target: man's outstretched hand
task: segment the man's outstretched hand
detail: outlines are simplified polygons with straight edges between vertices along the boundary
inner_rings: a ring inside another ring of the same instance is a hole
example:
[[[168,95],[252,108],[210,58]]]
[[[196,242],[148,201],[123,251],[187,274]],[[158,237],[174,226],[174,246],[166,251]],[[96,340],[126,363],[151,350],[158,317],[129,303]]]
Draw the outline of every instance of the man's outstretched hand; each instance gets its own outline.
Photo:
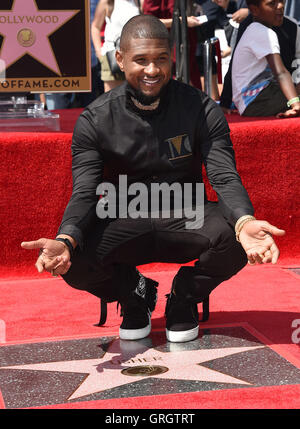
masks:
[[[246,223],[245,224],[240,232],[239,239],[248,257],[249,264],[253,265],[257,263],[261,264],[264,263],[271,263],[275,264],[277,262],[279,255],[279,250],[272,236],[281,236],[285,235],[285,231],[277,228],[266,221],[253,220]]]
[[[35,265],[38,271],[38,272],[42,273],[44,271],[50,272],[54,276],[66,274],[69,269],[71,265],[70,256],[70,252],[62,242],[56,240],[44,238],[39,239],[34,241],[26,242],[22,242],[21,245],[22,248],[31,250],[34,249],[40,249],[40,254],[37,260]]]

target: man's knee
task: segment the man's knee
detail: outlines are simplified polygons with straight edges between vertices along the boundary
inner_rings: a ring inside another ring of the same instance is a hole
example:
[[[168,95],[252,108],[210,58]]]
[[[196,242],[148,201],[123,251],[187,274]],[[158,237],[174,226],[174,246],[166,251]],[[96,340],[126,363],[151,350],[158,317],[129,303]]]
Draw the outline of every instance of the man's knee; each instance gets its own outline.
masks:
[[[216,223],[215,228],[214,234],[210,237],[210,248],[215,250],[217,252],[225,252],[229,249],[234,246],[236,242],[235,233],[233,227],[231,226],[226,222],[222,220],[222,222]]]
[[[218,232],[211,242],[211,245],[208,251],[201,255],[199,259],[199,265],[206,268],[206,269],[224,277],[225,278],[229,278],[243,268],[247,263],[247,257],[245,252],[240,243],[236,241],[235,233],[233,229],[230,225],[225,224]]]
[[[70,286],[75,289],[85,291],[90,293],[109,302],[114,301],[118,299],[112,279],[112,273],[110,269],[106,269],[106,270],[99,266],[99,267],[94,266],[76,255],[68,272],[62,276],[63,280]]]
[[[108,302],[119,301],[138,285],[139,278],[139,273],[134,266],[119,264],[109,265],[104,267],[100,264],[96,266],[89,263],[85,260],[77,257],[74,260],[68,272],[62,276],[66,283],[76,289],[86,291]]]

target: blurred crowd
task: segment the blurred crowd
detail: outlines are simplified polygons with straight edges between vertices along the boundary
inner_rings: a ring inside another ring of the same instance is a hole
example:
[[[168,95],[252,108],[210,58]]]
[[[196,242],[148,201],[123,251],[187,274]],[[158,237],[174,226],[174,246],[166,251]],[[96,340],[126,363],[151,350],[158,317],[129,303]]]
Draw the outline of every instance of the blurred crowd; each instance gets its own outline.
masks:
[[[213,46],[211,60],[212,80],[210,84],[211,91],[210,96],[221,104],[226,114],[237,108],[232,99],[232,77],[233,55],[237,44],[245,30],[253,21],[253,17],[248,6],[252,0],[226,0],[185,0],[189,40],[190,84],[204,91],[204,75],[203,42],[217,36],[220,43],[220,52],[215,52],[217,47]],[[91,92],[69,93],[48,93],[39,95],[48,110],[85,107],[104,92],[108,91],[123,82],[124,77],[114,62],[114,52],[118,47],[118,41],[122,28],[130,18],[141,13],[154,15],[160,19],[168,29],[171,29],[173,18],[174,5],[177,0],[90,0],[91,42],[91,65],[92,87]],[[280,27],[285,27],[286,40],[275,28],[279,42],[283,48],[280,52],[285,67],[292,73],[291,62],[298,58],[298,46],[300,42],[284,22]],[[284,1],[274,0],[273,2],[283,4],[285,17],[291,18],[299,29],[300,15],[300,2],[295,0],[288,0]],[[296,44],[291,54],[294,58],[288,58],[283,49],[288,50],[287,46]],[[268,0],[255,0],[254,4],[264,3]],[[243,55],[239,53],[239,59]]]

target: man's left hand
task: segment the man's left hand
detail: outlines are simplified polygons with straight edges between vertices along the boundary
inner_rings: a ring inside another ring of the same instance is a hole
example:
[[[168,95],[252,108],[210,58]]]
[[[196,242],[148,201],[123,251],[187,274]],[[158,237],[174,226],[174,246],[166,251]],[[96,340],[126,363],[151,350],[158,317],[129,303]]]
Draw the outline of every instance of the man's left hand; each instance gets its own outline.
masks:
[[[274,265],[277,261],[279,256],[279,250],[272,236],[281,236],[285,235],[285,231],[277,228],[266,221],[253,220],[246,223],[245,224],[240,232],[239,239],[247,255],[249,264],[253,265],[257,263],[260,264],[272,262]]]

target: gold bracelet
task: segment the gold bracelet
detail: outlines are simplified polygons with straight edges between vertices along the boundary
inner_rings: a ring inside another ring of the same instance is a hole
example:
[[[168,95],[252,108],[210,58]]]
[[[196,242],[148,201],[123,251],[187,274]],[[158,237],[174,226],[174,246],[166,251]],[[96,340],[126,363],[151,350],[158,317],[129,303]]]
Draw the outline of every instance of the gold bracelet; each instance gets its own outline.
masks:
[[[241,241],[239,239],[240,233],[242,229],[245,224],[246,223],[253,220],[257,220],[256,219],[254,216],[250,215],[245,215],[238,219],[238,220],[235,225],[236,240],[239,242]]]
[[[246,220],[250,219],[251,220],[255,220],[254,216],[250,215],[245,215],[241,217],[236,221],[235,227],[235,231],[238,231],[240,228],[241,223],[242,223]]]

